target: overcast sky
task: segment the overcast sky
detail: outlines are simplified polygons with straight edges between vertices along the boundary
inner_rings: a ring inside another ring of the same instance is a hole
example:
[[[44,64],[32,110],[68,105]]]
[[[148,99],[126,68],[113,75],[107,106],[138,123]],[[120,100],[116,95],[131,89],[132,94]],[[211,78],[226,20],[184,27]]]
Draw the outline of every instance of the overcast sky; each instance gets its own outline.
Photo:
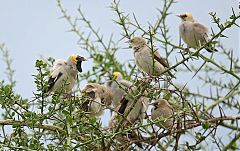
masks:
[[[15,78],[17,81],[17,85],[16,90],[25,97],[31,96],[34,89],[33,77],[31,75],[35,72],[34,63],[37,58],[42,54],[44,57],[65,58],[74,53],[81,54],[80,50],[77,44],[77,37],[72,33],[66,31],[70,29],[68,23],[64,20],[59,18],[61,14],[57,6],[56,1],[52,0],[31,1],[29,0],[13,0],[3,1],[0,1],[0,17],[1,21],[0,28],[0,43],[4,42],[9,49],[11,58],[14,59],[13,66],[16,71]],[[95,27],[101,29],[101,32],[108,36],[112,33],[114,33],[116,38],[120,37],[120,28],[111,21],[116,18],[116,17],[109,7],[112,1],[108,0],[62,0],[63,5],[72,16],[76,15],[76,10],[80,4],[85,14],[92,22]],[[227,18],[231,12],[231,7],[234,7],[236,11],[239,3],[235,0],[210,0],[212,1],[206,0],[182,0],[174,5],[171,10],[173,14],[188,12],[192,13],[198,21],[200,21],[207,26],[215,28],[216,26],[211,23],[211,18],[208,12],[217,12],[218,16],[223,20],[227,19]],[[148,22],[152,22],[156,19],[157,11],[156,9],[162,7],[159,0],[146,1],[132,0],[121,0],[120,6],[122,10],[130,14],[135,13],[140,23],[147,25]],[[239,40],[237,27],[225,33],[232,37],[223,41],[228,48],[238,49]],[[168,18],[168,20],[171,32],[175,41],[178,41],[178,25],[180,21],[174,14]],[[123,59],[129,59],[133,58],[131,51],[127,51],[123,54],[129,53],[129,57]],[[1,64],[0,76],[6,78],[3,74],[4,69],[3,69]],[[121,60],[124,56],[119,56]]]

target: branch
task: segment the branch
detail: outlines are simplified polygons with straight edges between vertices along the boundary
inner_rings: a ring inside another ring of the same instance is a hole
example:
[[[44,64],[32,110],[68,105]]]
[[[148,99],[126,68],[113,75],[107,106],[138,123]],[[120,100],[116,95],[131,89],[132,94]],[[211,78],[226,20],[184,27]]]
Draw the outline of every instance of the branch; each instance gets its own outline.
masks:
[[[232,90],[230,90],[226,96],[220,98],[214,102],[215,103],[209,106],[207,106],[209,107],[205,110],[208,111],[213,108],[218,104],[222,102],[223,102],[231,97],[232,97],[237,94],[240,93],[240,90],[238,90],[239,84],[240,86],[240,81],[239,81]]]
[[[230,142],[230,143],[223,148],[222,151],[227,151],[233,147],[234,143],[237,143],[235,142],[239,141],[240,138],[240,134],[236,135]]]
[[[0,125],[15,125],[24,126],[31,127],[30,124],[29,124],[22,120],[16,120],[9,119],[5,120],[0,120]],[[52,131],[57,131],[62,132],[63,130],[63,129],[57,126],[52,125],[48,124],[37,124],[32,128],[38,128],[47,130]]]
[[[151,142],[157,139],[159,140],[164,137],[169,136],[173,134],[180,133],[182,133],[189,129],[195,128],[202,125],[202,124],[207,122],[210,123],[218,123],[223,121],[232,120],[240,120],[240,116],[235,117],[227,116],[225,117],[218,117],[209,119],[204,121],[204,120],[197,122],[199,123],[194,123],[186,124],[186,127],[183,129],[170,130],[164,133],[160,133],[157,137],[155,136],[148,137],[140,140],[132,141],[131,143],[133,144],[134,143],[140,142],[153,143]]]
[[[9,52],[8,54],[9,51],[5,46],[4,42],[3,44],[0,44],[0,49],[2,53],[3,59],[3,60],[5,63],[7,67],[6,68],[6,72],[5,72],[9,81],[11,85],[12,86],[14,87],[16,83],[16,82],[13,77],[14,76],[14,72],[15,72],[12,68],[12,60],[9,56]]]

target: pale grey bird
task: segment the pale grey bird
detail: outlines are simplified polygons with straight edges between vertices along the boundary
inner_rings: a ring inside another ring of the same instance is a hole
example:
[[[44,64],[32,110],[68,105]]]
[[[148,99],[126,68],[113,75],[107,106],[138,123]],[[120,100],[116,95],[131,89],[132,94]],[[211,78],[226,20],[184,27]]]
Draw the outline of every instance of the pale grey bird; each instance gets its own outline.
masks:
[[[169,68],[169,66],[167,62],[161,57],[158,51],[155,47],[153,51],[150,46],[149,46],[144,38],[140,37],[135,37],[130,40],[131,44],[132,47],[134,51],[134,55],[136,64],[140,70],[146,73],[151,76],[160,76],[161,72],[165,70],[167,68]],[[168,73],[171,77],[174,77],[169,70]]]
[[[134,100],[130,99],[131,98],[125,97],[123,98],[121,103],[118,108],[118,113],[114,113],[109,122],[109,128],[111,129],[116,128],[119,124],[120,120],[119,122],[118,114],[126,114],[130,109],[133,106],[132,110],[129,113],[124,119],[125,119],[121,125],[119,125],[123,128],[127,128],[126,127],[134,124],[138,122],[142,122],[142,121],[144,118],[148,107],[148,103],[149,99],[147,97],[143,96],[141,96],[134,105]],[[117,135],[116,138],[120,143],[124,145],[125,144],[128,142],[133,140],[142,138],[141,134],[136,131],[137,130],[132,130],[127,133],[127,136],[126,136],[122,134]],[[139,148],[143,148],[142,147],[141,143],[136,143],[136,144]]]
[[[112,104],[114,108],[118,107],[120,104],[120,102],[126,93],[127,92],[129,91],[129,87],[130,89],[133,85],[130,81],[123,79],[123,77],[121,73],[119,72],[113,72],[113,79],[115,80],[111,80],[111,82],[109,86],[112,91],[113,95],[113,100]]]
[[[140,122],[144,119],[146,111],[147,111],[149,99],[145,96],[141,96],[136,102],[134,105],[134,103],[135,101],[126,96],[121,101],[121,103],[117,108],[118,113],[115,113],[112,117],[109,122],[109,127],[115,127],[118,122],[116,119],[117,115],[119,114],[123,114],[123,115],[128,112],[131,108],[133,106],[132,110],[130,112],[125,119],[126,119],[123,125],[131,125],[135,123],[136,122]]]
[[[70,94],[75,83],[77,77],[77,73],[80,72],[82,72],[82,61],[86,61],[86,59],[85,58],[78,55],[71,55],[67,60],[59,59],[55,61],[53,66],[51,70],[50,77],[48,81],[48,87],[46,91],[44,92],[52,92],[59,91],[65,94]]]
[[[179,29],[180,36],[183,40],[188,46],[189,48],[193,48],[195,49],[205,44],[209,41],[208,35],[208,31],[207,27],[200,23],[196,21],[190,13],[186,13],[184,14],[177,14],[178,17],[182,19],[182,23],[180,24]],[[212,52],[217,51],[214,47],[213,49],[210,44],[205,47],[205,48],[208,52]]]
[[[81,92],[81,93],[86,95],[87,97],[85,102],[83,103],[82,108],[87,112],[89,112],[89,115],[92,116],[101,116],[103,113],[104,109],[106,106],[110,106],[112,102],[112,92],[110,89],[103,85],[101,85],[97,83],[88,83],[83,89]]]
[[[154,120],[158,119],[159,117],[160,119],[163,118],[164,120],[164,121],[160,123],[157,123],[157,125],[161,128],[169,129],[173,127],[174,121],[173,115],[174,111],[172,107],[167,100],[163,99],[160,99],[153,103],[153,107],[154,106],[151,110],[151,119]]]

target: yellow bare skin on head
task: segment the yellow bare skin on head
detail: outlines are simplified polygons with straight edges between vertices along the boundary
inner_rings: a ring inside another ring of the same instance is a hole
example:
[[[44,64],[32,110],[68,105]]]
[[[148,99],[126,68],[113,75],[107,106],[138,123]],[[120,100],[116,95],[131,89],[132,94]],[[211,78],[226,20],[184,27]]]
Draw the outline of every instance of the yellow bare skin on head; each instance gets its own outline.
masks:
[[[192,19],[192,15],[189,13],[184,14],[186,15],[185,20],[187,21]]]
[[[113,72],[112,76],[113,74],[113,78],[117,79],[116,78],[121,74],[118,72]]]
[[[77,59],[78,56],[76,55],[72,55],[71,57],[74,62],[75,62],[79,61]]]

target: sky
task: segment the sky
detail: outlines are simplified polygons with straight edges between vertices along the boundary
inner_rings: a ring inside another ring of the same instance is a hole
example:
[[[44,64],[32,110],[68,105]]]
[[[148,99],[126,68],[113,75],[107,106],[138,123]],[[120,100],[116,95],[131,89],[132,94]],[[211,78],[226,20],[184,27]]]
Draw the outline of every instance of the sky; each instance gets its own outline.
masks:
[[[35,89],[33,75],[36,71],[34,67],[35,60],[41,57],[39,56],[58,58],[66,58],[70,55],[75,53],[81,55],[82,53],[77,43],[78,39],[74,33],[68,32],[70,27],[66,21],[60,18],[62,15],[55,0],[43,0],[39,1],[21,0],[0,0],[0,17],[1,21],[0,28],[0,43],[4,43],[10,51],[10,56],[13,60],[13,67],[16,71],[14,77],[17,82],[16,87],[16,91],[24,97],[28,98],[32,97],[32,93]],[[171,35],[174,42],[178,42],[179,38],[178,33],[178,24],[180,24],[180,20],[175,15],[175,14],[188,12],[193,14],[196,19],[208,27],[217,30],[216,26],[211,22],[211,18],[208,12],[216,12],[223,22],[231,15],[231,6],[238,12],[238,0],[210,0],[180,0],[170,9],[173,14],[167,20]],[[113,32],[117,40],[120,39],[121,28],[112,22],[117,18],[114,12],[109,7],[112,1],[108,0],[62,0],[62,4],[70,15],[75,16],[77,13],[78,6],[80,5],[85,15],[92,23],[96,28],[100,28],[100,32],[104,34],[106,38]],[[161,1],[157,0],[147,1],[131,0],[121,0],[120,5],[121,10],[131,15],[134,13],[138,19],[140,23],[147,26],[149,22],[155,21],[157,13],[157,9],[162,7]],[[233,28],[224,33],[230,38],[221,40],[228,49],[233,49],[235,54],[239,56],[239,29]],[[131,51],[123,50],[118,57],[121,60],[126,60],[133,59],[133,55]],[[0,61],[1,68],[0,71],[0,79],[6,79],[4,72],[6,66]],[[86,65],[82,68],[88,70],[91,66],[91,64],[84,64]],[[85,30],[86,28],[82,26],[81,30]]]

